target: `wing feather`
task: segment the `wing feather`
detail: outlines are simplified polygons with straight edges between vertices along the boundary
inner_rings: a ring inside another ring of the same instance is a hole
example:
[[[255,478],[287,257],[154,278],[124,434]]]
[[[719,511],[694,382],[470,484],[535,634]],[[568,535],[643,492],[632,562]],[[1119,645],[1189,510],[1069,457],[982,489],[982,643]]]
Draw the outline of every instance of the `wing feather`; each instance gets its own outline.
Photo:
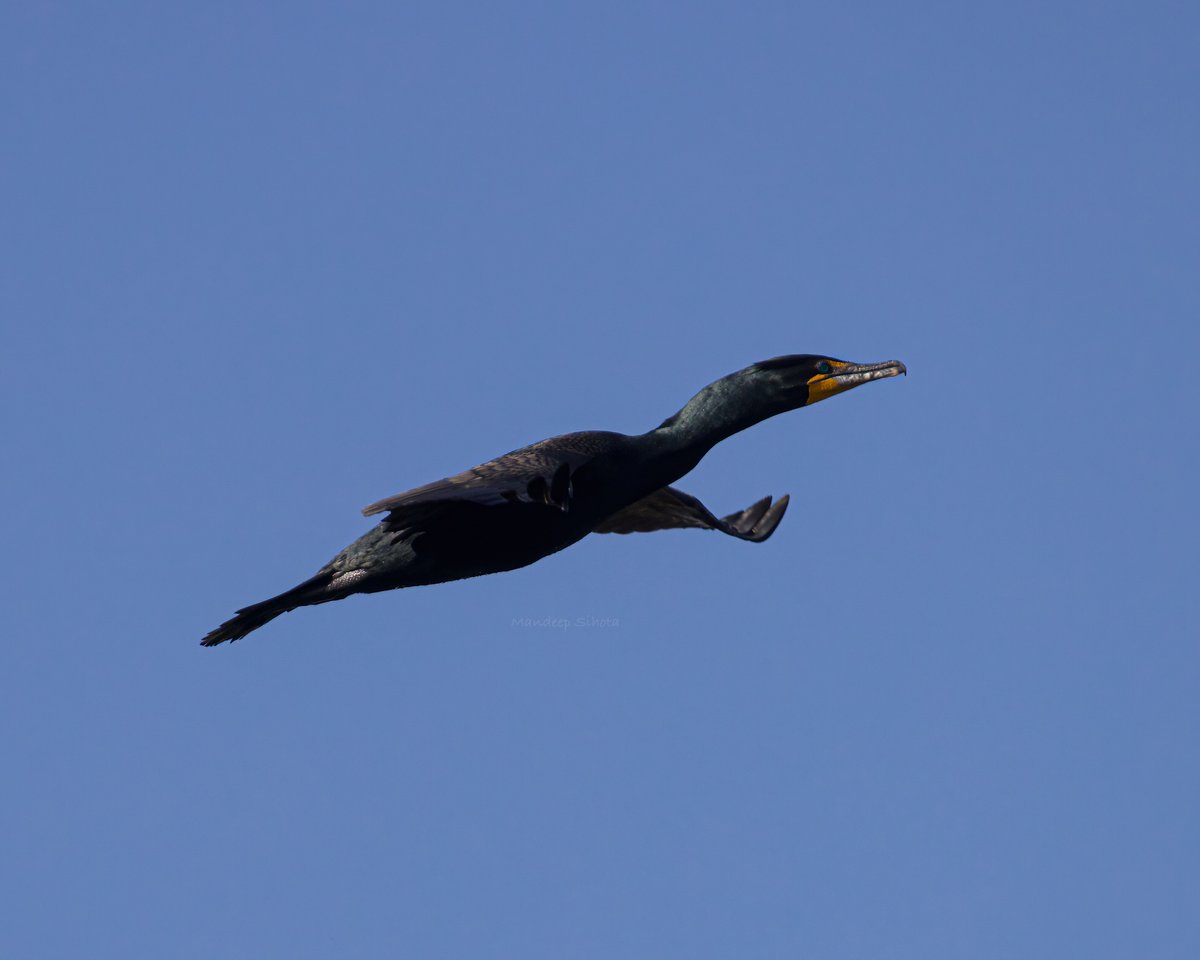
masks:
[[[623,534],[682,528],[713,529],[750,542],[762,542],[771,536],[785,513],[789,500],[787,494],[775,502],[769,495],[742,510],[719,519],[698,499],[675,488],[667,486],[612,515],[595,528],[594,532]]]
[[[572,475],[597,455],[610,447],[620,435],[591,431],[552,438],[509,453],[463,472],[372,503],[362,510],[365,517],[388,511],[389,515],[383,522],[386,526],[397,529],[417,526],[441,505],[448,503],[471,503],[487,506],[498,506],[514,503],[543,503],[563,511],[570,509],[573,493]]]

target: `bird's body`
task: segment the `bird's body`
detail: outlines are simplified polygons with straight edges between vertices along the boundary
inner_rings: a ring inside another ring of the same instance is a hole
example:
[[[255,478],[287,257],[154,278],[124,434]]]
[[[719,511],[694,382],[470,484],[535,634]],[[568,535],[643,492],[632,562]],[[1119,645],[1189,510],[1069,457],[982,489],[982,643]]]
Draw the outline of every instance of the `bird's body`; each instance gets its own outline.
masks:
[[[654,430],[636,436],[592,430],[555,437],[518,449],[467,471],[377,502],[364,509],[365,515],[388,514],[379,525],[341,551],[314,576],[281,595],[243,609],[203,639],[204,646],[238,639],[287,610],[365,593],[444,582],[520,568],[571,545],[593,532],[631,533],[678,527],[716,529],[744,540],[763,541],[775,530],[788,503],[786,496],[773,503],[770,497],[720,520],[697,500],[669,485],[692,469],[715,443],[767,417],[811,403],[873,379],[905,372],[903,363],[856,365],[824,357],[799,355],[756,364],[705,387],[685,407]]]

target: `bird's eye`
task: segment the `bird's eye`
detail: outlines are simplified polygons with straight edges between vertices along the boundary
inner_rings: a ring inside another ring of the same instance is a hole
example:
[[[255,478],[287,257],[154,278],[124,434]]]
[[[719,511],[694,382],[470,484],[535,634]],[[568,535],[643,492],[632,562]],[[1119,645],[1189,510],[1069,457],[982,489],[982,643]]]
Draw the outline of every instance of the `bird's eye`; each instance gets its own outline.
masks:
[[[825,361],[819,361],[816,367],[817,372],[821,374],[827,374],[831,372],[831,365]]]

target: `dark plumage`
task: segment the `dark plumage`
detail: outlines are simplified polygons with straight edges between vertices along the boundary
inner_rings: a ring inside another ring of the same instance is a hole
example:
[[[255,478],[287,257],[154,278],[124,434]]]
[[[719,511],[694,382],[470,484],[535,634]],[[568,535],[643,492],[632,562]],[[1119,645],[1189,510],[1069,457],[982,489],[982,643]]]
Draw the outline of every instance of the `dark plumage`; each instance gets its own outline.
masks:
[[[337,555],[311,578],[278,596],[244,608],[201,640],[206,647],[241,638],[284,612],[357,594],[443,582],[519,568],[556,552],[592,533],[632,533],[674,528],[714,529],[751,542],[763,542],[776,530],[789,500],[765,498],[739,512],[718,519],[697,499],[669,485],[690,471],[714,444],[769,417],[816,402],[869,381],[907,372],[900,361],[861,365],[816,355],[793,355],[757,363],[708,385],[657,428],[639,436],[587,430],[534,443],[464,472],[371,504],[364,515],[387,513],[381,523]]]

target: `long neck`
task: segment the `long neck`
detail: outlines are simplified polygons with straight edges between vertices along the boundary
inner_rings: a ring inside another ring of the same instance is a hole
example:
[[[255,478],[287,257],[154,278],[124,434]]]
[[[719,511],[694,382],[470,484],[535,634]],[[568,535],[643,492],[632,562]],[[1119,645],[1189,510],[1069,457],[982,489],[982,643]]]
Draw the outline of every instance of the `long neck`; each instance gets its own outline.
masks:
[[[740,371],[704,387],[679,411],[653,430],[635,439],[672,470],[679,470],[669,482],[691,469],[717,443],[779,412],[763,395],[762,385],[747,375],[747,371]]]

